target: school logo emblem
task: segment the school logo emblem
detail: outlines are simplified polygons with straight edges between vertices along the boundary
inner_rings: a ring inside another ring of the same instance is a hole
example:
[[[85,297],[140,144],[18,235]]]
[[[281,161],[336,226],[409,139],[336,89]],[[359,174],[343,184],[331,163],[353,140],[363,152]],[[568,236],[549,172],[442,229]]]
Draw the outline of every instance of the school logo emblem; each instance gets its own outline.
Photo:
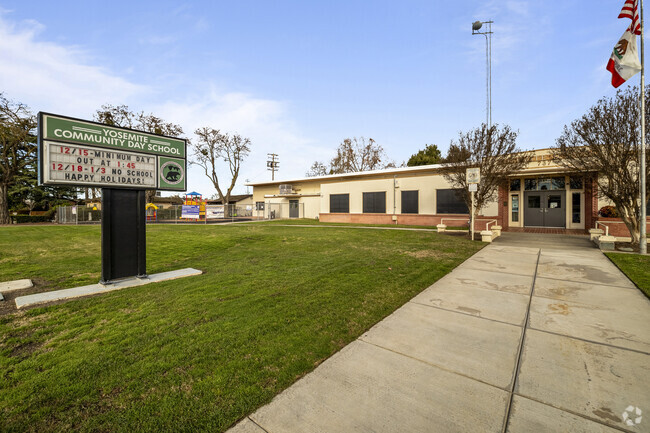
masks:
[[[161,166],[160,175],[163,181],[168,184],[174,185],[178,184],[182,182],[184,178],[184,168],[178,163],[174,161],[167,161]]]

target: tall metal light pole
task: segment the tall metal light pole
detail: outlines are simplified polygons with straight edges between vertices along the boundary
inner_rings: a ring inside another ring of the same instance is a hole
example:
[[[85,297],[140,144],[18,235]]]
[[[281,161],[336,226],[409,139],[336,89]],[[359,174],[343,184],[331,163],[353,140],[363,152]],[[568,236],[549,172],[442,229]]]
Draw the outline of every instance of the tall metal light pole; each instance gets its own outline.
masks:
[[[491,27],[492,21],[484,21],[486,22],[477,21],[472,24],[472,34],[475,35],[480,34],[485,36],[486,40],[486,123],[489,129],[491,125],[491,113],[492,109],[491,98],[491,38],[493,33]],[[478,31],[482,28],[483,24],[487,24],[487,29],[483,32]]]
[[[639,160],[639,167],[640,171],[639,176],[641,205],[640,214],[640,254],[647,254],[646,219],[646,166],[645,115],[645,87],[644,54],[644,29],[643,0],[640,0],[640,22],[641,64],[640,91],[641,119],[641,142]]]

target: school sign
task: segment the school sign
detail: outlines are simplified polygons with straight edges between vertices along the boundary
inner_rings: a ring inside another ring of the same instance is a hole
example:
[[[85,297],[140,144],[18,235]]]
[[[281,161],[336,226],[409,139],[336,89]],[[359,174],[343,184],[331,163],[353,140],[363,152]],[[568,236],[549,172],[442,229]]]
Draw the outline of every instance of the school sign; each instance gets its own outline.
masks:
[[[187,170],[186,154],[187,140],[147,133],[126,128],[114,127],[74,118],[40,112],[39,117],[39,179],[41,184],[109,188],[150,189],[177,191],[185,191]]]

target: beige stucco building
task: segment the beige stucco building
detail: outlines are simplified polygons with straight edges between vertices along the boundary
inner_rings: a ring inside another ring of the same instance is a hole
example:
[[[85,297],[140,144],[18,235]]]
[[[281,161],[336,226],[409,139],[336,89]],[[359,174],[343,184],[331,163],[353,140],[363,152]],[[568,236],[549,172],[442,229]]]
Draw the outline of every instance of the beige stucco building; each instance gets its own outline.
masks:
[[[440,165],[419,166],[266,182],[251,183],[255,205],[254,216],[260,218],[317,218],[321,221],[382,224],[436,225],[442,223],[450,226],[462,226],[467,224],[469,215],[465,205],[442,175]],[[609,204],[606,199],[597,197],[596,181],[572,173],[552,161],[550,149],[533,150],[532,160],[526,168],[512,175],[498,190],[494,201],[480,209],[475,228],[481,230],[488,224],[499,224],[504,230],[530,228],[557,228],[581,231],[594,227],[597,220],[606,220],[598,217],[598,210]],[[624,236],[629,234],[620,220],[606,219],[612,230]]]

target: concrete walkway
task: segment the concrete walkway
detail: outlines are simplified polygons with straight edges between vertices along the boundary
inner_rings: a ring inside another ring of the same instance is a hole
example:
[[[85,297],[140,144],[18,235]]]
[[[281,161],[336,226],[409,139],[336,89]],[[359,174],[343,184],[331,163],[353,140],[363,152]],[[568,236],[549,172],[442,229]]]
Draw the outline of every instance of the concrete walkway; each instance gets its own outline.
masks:
[[[585,239],[542,240],[537,247],[533,237],[518,245],[520,238],[504,236],[501,241],[488,246],[360,337],[229,431],[235,432],[558,432],[650,432],[650,301],[604,256]]]

